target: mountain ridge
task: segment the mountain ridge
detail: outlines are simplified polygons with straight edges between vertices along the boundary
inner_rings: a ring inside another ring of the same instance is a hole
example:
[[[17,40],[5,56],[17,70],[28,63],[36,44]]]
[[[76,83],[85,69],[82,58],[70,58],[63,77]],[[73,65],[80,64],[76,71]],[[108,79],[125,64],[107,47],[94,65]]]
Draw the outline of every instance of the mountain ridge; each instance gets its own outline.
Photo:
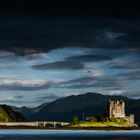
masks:
[[[70,121],[72,117],[72,116],[77,115],[81,120],[83,112],[87,117],[92,115],[96,116],[103,115],[108,115],[108,103],[109,99],[118,100],[123,99],[126,103],[126,114],[128,114],[133,111],[127,111],[130,109],[130,105],[134,104],[135,99],[128,98],[123,96],[112,95],[104,95],[97,93],[91,93],[89,92],[85,94],[74,95],[58,99],[50,103],[46,106],[44,107],[38,112],[29,117],[29,120],[48,120],[55,121],[53,120],[62,121]],[[140,102],[140,100],[137,101]],[[97,109],[98,107],[98,111]]]
[[[31,114],[26,116],[26,118],[30,121],[71,121],[72,117],[74,116],[78,116],[81,121],[83,118],[83,113],[85,117],[94,116],[98,117],[99,116],[108,116],[108,103],[109,99],[115,100],[119,100],[121,99],[125,101],[126,107],[126,115],[131,114],[135,114],[136,120],[136,122],[140,122],[140,114],[139,110],[140,106],[140,99],[134,99],[119,95],[105,95],[97,93],[90,92],[83,94],[73,95],[61,98],[56,100],[49,103],[45,103],[35,108],[31,109],[32,113]],[[22,109],[24,108],[20,108],[20,114],[21,112],[25,115],[27,114]]]

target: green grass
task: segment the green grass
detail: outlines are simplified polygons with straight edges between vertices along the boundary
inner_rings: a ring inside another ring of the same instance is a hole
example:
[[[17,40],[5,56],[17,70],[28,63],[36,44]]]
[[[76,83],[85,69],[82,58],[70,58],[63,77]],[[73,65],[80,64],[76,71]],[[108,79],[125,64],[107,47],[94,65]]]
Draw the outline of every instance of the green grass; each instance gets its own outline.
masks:
[[[132,124],[128,123],[123,123],[109,122],[79,122],[79,123],[75,125],[70,125],[73,127],[132,127]]]

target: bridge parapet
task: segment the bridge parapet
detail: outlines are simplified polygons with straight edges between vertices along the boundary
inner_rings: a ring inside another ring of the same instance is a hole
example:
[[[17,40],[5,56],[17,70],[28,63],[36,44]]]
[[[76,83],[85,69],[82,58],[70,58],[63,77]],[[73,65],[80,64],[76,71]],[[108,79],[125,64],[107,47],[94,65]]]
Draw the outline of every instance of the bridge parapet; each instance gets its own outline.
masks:
[[[27,127],[25,126],[30,127],[41,127],[39,126],[45,127],[49,124],[51,124],[54,128],[58,125],[63,126],[65,126],[71,123],[67,122],[60,122],[52,121],[54,122],[46,121],[42,121],[40,122],[0,122],[0,126],[8,126],[6,127],[10,126],[8,127],[12,126],[15,127],[13,126],[17,127],[19,126],[23,126]]]

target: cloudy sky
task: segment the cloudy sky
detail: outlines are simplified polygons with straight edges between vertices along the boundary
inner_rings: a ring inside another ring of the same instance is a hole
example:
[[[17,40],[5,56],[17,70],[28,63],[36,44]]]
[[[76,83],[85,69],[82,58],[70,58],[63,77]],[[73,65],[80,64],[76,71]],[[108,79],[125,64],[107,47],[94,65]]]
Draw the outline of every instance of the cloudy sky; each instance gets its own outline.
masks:
[[[140,98],[140,87],[139,89],[140,81],[140,22],[139,15],[133,16],[126,12],[121,17],[119,12],[117,15],[117,10],[112,13],[108,11],[104,13],[106,6],[98,13],[99,9],[83,12],[81,7],[79,7],[80,12],[73,11],[72,14],[70,10],[65,13],[65,8],[63,7],[59,13],[49,13],[51,8],[47,11],[35,10],[32,12],[27,8],[20,10],[14,8],[10,10],[3,8],[0,12],[0,103],[21,106],[25,105],[31,107],[39,105],[45,102],[49,102],[59,98],[71,95],[82,94],[88,92],[93,92],[108,95],[121,95],[137,99]],[[101,5],[97,5],[93,7],[98,7]],[[113,7],[109,10],[112,11]],[[124,8],[128,9],[130,8],[126,7]],[[56,11],[58,11],[58,6]]]

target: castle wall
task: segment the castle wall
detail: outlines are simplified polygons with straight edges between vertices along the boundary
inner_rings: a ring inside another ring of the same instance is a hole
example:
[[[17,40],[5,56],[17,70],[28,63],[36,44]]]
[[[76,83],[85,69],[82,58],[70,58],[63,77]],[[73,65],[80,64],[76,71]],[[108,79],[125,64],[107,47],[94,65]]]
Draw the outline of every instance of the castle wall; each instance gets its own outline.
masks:
[[[110,99],[109,104],[109,116],[110,118],[114,118],[125,117],[125,105],[124,101],[120,100],[122,101],[111,101]]]
[[[130,124],[131,123],[134,124],[135,123],[134,120],[134,114],[130,114],[132,115],[126,116],[126,118]]]

